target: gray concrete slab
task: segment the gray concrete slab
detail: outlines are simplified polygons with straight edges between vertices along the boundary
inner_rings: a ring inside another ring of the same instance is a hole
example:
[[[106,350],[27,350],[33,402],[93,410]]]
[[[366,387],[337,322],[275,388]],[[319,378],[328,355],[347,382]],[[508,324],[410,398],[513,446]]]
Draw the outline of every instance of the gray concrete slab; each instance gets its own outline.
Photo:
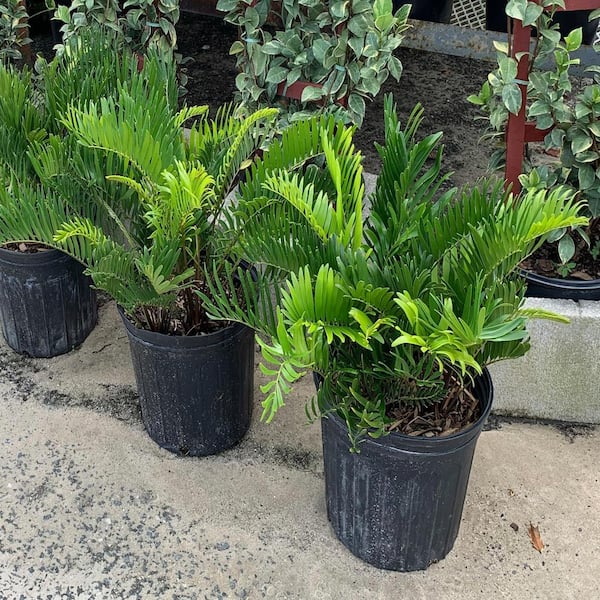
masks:
[[[526,308],[538,308],[551,311],[565,316],[570,320],[569,324],[545,320],[532,320],[528,325],[531,341],[531,350],[525,356],[515,360],[499,362],[490,368],[494,380],[495,392],[494,411],[499,414],[516,415],[526,417],[600,424],[600,302],[534,298],[527,298],[525,304]]]
[[[380,571],[357,560],[335,539],[326,519],[319,426],[305,424],[303,403],[313,391],[309,377],[299,385],[277,421],[268,426],[258,422],[258,409],[249,435],[239,446],[214,458],[178,458],[159,448],[145,434],[139,415],[125,335],[112,302],[101,307],[99,325],[80,350],[51,360],[33,360],[17,356],[2,344],[0,352],[0,599],[218,599],[225,598],[466,600],[488,598],[567,600],[598,597],[600,566],[599,478],[600,433],[592,429],[565,433],[548,425],[506,424],[482,434],[476,454],[460,535],[451,555],[425,572],[408,574]],[[539,526],[546,549],[540,554],[531,546],[526,527],[531,523]]]

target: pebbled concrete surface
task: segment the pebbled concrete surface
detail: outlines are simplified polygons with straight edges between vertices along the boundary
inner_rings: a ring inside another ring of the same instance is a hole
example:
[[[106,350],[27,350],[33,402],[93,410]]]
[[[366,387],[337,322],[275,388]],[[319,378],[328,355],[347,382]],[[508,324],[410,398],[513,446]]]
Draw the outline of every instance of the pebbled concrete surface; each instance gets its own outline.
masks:
[[[247,438],[237,447],[214,458],[178,458],[157,447],[145,434],[140,418],[125,335],[112,303],[101,306],[99,325],[82,347],[68,355],[49,360],[33,360],[14,355],[3,343],[0,347],[0,599],[86,599],[341,599],[465,600],[487,598],[567,600],[598,597],[600,570],[599,472],[600,434],[596,429],[503,422],[494,418],[478,444],[459,540],[449,556],[426,572],[407,574],[379,571],[354,558],[335,538],[326,521],[319,424],[306,425],[303,404],[312,391],[309,377],[300,384],[277,421],[268,426],[255,421]],[[546,548],[541,555],[531,546],[527,532],[529,522],[539,526]]]

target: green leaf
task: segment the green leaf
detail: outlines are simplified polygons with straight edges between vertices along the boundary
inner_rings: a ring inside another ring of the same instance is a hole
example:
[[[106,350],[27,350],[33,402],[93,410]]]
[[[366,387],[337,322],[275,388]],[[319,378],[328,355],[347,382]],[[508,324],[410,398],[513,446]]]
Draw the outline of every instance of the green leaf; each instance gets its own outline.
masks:
[[[324,60],[327,53],[331,47],[331,45],[326,39],[320,38],[316,39],[312,46],[313,54],[315,58],[319,63],[323,63]]]
[[[517,62],[514,58],[506,56],[499,60],[498,65],[502,81],[505,83],[513,83],[517,76],[518,71],[518,67]]]
[[[348,98],[348,105],[351,110],[357,115],[361,116],[361,122],[364,116],[366,108],[365,104],[365,100],[359,95],[355,93],[351,93]]]
[[[238,6],[238,0],[218,0],[216,7],[218,11],[225,12],[230,12],[235,10]]]
[[[494,46],[497,51],[503,54],[508,55],[508,43],[506,42],[500,42],[494,39],[493,44]]]
[[[506,14],[511,17],[522,21],[525,17],[525,13],[527,8],[528,0],[509,0],[506,5],[505,10]]]
[[[575,252],[575,244],[571,235],[566,234],[562,237],[559,242],[558,247],[558,252],[560,260],[564,264],[568,262],[574,256]]]
[[[596,180],[596,176],[594,168],[588,164],[583,164],[579,169],[578,176],[579,186],[582,190],[586,190],[592,188]]]
[[[565,44],[568,52],[572,52],[576,51],[581,46],[583,39],[582,27],[578,28],[573,30],[565,37]]]
[[[323,96],[323,89],[319,87],[312,85],[308,85],[302,90],[301,101],[303,102],[307,102],[320,100]]]
[[[560,31],[552,29],[541,28],[540,32],[542,36],[550,41],[552,45],[556,45],[560,42],[561,38]]]
[[[543,12],[543,8],[539,5],[533,2],[527,2],[526,9],[522,21],[524,26],[535,25],[537,20],[541,16]]]
[[[402,74],[403,70],[403,66],[400,60],[396,56],[391,56],[387,65],[390,73],[395,80],[398,81]]]
[[[566,233],[566,229],[564,228],[558,228],[553,231],[548,235],[547,240],[549,243],[553,243],[561,239]]]
[[[350,19],[348,23],[348,30],[354,35],[358,37],[364,37],[369,29],[369,25],[367,19],[362,15],[356,15]]]
[[[577,154],[583,152],[591,147],[593,143],[593,139],[585,134],[579,133],[574,138],[571,142],[571,147],[573,154]]]
[[[390,28],[394,21],[393,10],[393,4],[392,0],[375,0],[373,4],[373,13],[376,27],[381,31],[386,31]]]
[[[519,113],[522,105],[522,93],[520,87],[515,83],[504,85],[502,89],[502,99],[507,109],[515,115]]]
[[[285,80],[287,76],[289,70],[284,67],[280,66],[274,66],[269,69],[266,78],[266,82],[271,83],[279,83]]]
[[[235,40],[230,48],[229,53],[231,55],[239,54],[244,52],[245,48],[244,44],[241,41],[237,40],[236,41]]]

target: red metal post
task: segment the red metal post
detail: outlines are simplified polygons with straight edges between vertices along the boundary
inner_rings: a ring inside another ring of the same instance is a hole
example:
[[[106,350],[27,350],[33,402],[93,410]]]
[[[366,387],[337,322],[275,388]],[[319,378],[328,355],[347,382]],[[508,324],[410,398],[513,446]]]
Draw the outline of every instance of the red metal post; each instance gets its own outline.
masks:
[[[522,106],[520,111],[516,116],[510,112],[506,132],[506,156],[505,177],[507,186],[512,184],[513,193],[518,193],[521,188],[518,178],[522,171],[522,165],[526,142],[532,142],[543,141],[549,130],[542,131],[535,128],[534,124],[526,122],[527,84],[530,58],[529,54],[530,44],[530,27],[523,27],[522,22],[518,20],[513,20],[513,35],[511,51],[511,56],[515,58],[521,54],[518,64],[518,78],[522,96]],[[565,0],[565,9],[558,9],[567,11],[584,10],[594,10],[600,8],[600,0]]]
[[[515,20],[513,24],[513,34],[511,56],[515,58],[521,54],[518,64],[517,77],[520,81],[519,86],[521,90],[522,100],[521,108],[517,116],[510,112],[506,132],[506,156],[505,177],[507,186],[512,184],[513,193],[518,193],[521,188],[518,178],[521,173],[525,143],[525,126],[527,95],[527,86],[529,62],[530,34],[530,26],[524,27],[521,21]]]

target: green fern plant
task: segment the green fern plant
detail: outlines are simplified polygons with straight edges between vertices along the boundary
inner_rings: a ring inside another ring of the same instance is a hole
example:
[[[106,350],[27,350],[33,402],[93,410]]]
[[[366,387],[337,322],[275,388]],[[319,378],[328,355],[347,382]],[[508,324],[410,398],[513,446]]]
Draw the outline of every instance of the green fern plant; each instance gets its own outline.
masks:
[[[20,70],[10,65],[0,65],[0,180],[2,184],[2,226],[0,230],[0,244],[19,242],[40,242],[50,246],[55,246],[54,231],[66,218],[74,215],[109,224],[107,198],[120,203],[126,208],[131,195],[106,180],[105,174],[121,171],[124,161],[114,156],[101,157],[69,136],[62,121],[71,103],[77,102],[83,105],[92,100],[115,93],[119,86],[131,80],[132,74],[147,88],[165,95],[171,107],[177,105],[177,91],[173,68],[155,56],[151,57],[139,75],[137,57],[118,45],[113,31],[93,26],[80,35],[71,37],[65,44],[65,51],[50,62],[38,58],[34,73],[26,67]],[[130,211],[124,217],[133,218]]]
[[[211,121],[206,106],[177,108],[177,92],[174,61],[165,62],[157,52],[150,51],[140,71],[136,57],[124,48],[115,53],[119,58],[105,59],[106,44],[91,41],[91,52],[84,40],[73,35],[55,62],[42,65],[39,83],[34,87],[31,75],[7,69],[0,71],[1,92],[0,107],[0,155],[3,159],[4,188],[0,190],[0,243],[38,241],[62,250],[85,264],[96,286],[109,292],[138,326],[166,333],[193,334],[208,324],[201,302],[193,290],[200,285],[205,265],[226,261],[226,248],[218,247],[218,223],[226,198],[236,182],[238,174],[252,156],[275,109],[264,109],[240,121],[231,106],[222,108]],[[197,119],[186,136],[183,125],[191,118]],[[70,82],[69,75],[77,75],[77,82]]]
[[[114,46],[115,36],[106,29],[92,28],[78,36],[74,36],[66,43],[65,52],[50,62],[38,58],[34,73],[25,66],[20,70],[6,64],[0,65],[0,180],[2,184],[2,209],[5,219],[0,230],[0,244],[33,241],[53,245],[52,215],[77,214],[96,219],[101,216],[97,203],[92,201],[92,195],[111,196],[118,192],[107,184],[104,174],[117,168],[114,158],[102,160],[67,135],[62,119],[73,101],[83,103],[111,93],[138,71],[137,60],[133,55]],[[172,82],[164,64],[153,58],[145,68],[143,77],[150,89],[162,89],[175,105],[177,98],[167,92]],[[21,220],[20,215],[28,213],[33,221]],[[43,220],[45,226],[38,230]]]
[[[83,107],[71,107],[62,122],[81,144],[102,154],[117,156],[127,168],[122,174],[108,175],[109,180],[124,185],[133,192],[129,224],[116,209],[109,215],[124,239],[120,241],[89,219],[72,219],[56,231],[55,242],[85,263],[96,286],[112,295],[138,327],[169,334],[192,335],[211,327],[198,295],[193,292],[202,285],[203,273],[207,265],[220,264],[227,260],[226,250],[218,246],[218,224],[225,202],[244,163],[252,157],[260,142],[261,125],[275,117],[276,111],[271,109],[259,110],[240,122],[231,106],[222,107],[213,121],[207,118],[207,106],[185,108],[177,112],[172,111],[164,94],[136,86],[134,77],[131,87],[122,86],[117,95]],[[187,140],[182,125],[192,117],[196,118]]]
[[[528,348],[526,324],[529,317],[560,318],[547,312],[522,309],[524,284],[515,273],[517,265],[556,228],[585,223],[571,197],[563,192],[534,192],[513,199],[498,183],[483,181],[470,189],[441,192],[442,183],[440,134],[417,137],[423,111],[418,106],[402,129],[390,96],[385,101],[386,144],[379,148],[383,164],[366,218],[360,159],[352,144],[352,131],[325,120],[296,124],[252,168],[247,182],[241,185],[234,220],[244,224],[244,236],[238,240],[238,251],[262,268],[261,286],[275,290],[273,319],[264,319],[256,295],[244,298],[248,309],[220,294],[205,298],[214,317],[241,320],[256,329],[263,355],[262,371],[271,378],[264,387],[263,416],[269,422],[282,405],[293,383],[311,369],[323,380],[315,401],[307,409],[311,417],[334,411],[346,421],[354,445],[367,434],[377,438],[394,428],[392,415],[397,407],[420,407],[444,400],[452,389],[467,387],[487,363],[524,354]],[[308,157],[306,139],[314,140]]]

